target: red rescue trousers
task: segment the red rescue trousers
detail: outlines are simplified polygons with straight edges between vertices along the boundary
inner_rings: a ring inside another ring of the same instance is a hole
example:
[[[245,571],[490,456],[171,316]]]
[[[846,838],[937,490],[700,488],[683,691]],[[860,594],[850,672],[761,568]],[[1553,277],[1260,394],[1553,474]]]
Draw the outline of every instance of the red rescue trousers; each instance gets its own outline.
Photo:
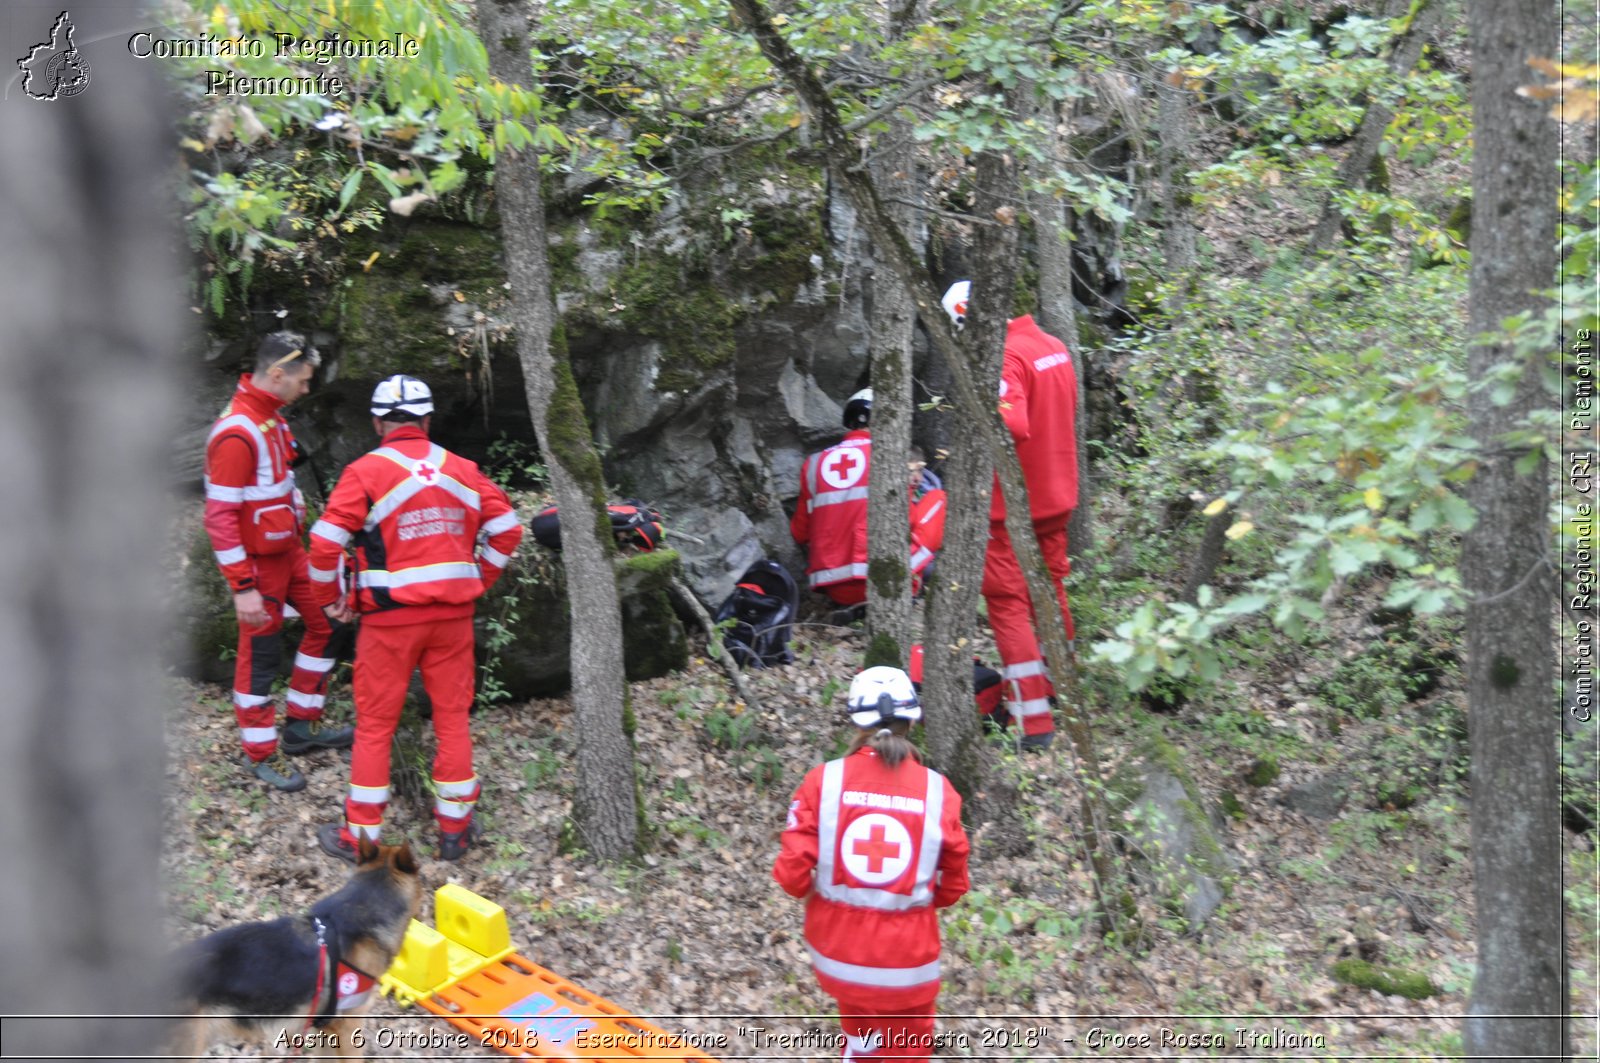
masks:
[[[360,834],[376,840],[381,832],[382,815],[389,797],[390,749],[413,671],[420,669],[431,704],[436,747],[433,771],[436,817],[443,832],[454,833],[467,830],[480,788],[473,769],[469,714],[474,695],[475,668],[473,618],[469,615],[413,624],[376,624],[364,619],[358,634],[352,689],[357,707],[349,796],[346,805],[345,840],[354,843]]]
[[[816,588],[825,593],[837,606],[848,607],[866,602],[866,581],[862,579],[853,579]]]
[[[233,701],[244,750],[253,761],[262,761],[275,753],[278,737],[271,687],[278,673],[283,645],[284,605],[288,604],[301,614],[305,631],[295,658],[286,699],[286,713],[290,719],[317,720],[322,716],[328,677],[335,661],[325,653],[333,629],[312,596],[305,551],[296,549],[279,554],[255,557],[256,589],[260,592],[269,620],[263,627],[240,627],[236,664]]]
[[[1025,735],[1053,733],[1054,725],[1048,700],[1054,691],[1047,672],[1035,626],[1038,620],[1014,547],[1003,522],[991,522],[982,588],[987,605],[988,616],[1002,663],[1003,700],[1013,719],[1020,719]],[[1074,627],[1064,583],[1071,567],[1067,555],[1067,525],[1071,512],[1033,522],[1033,530],[1056,589],[1068,639],[1074,638]]]
[[[932,1003],[916,1008],[901,1010],[886,1010],[870,1004],[857,1007],[839,1000],[841,1027],[846,1039],[841,1059],[849,1061],[908,1063],[928,1063],[934,1048],[935,1022]]]

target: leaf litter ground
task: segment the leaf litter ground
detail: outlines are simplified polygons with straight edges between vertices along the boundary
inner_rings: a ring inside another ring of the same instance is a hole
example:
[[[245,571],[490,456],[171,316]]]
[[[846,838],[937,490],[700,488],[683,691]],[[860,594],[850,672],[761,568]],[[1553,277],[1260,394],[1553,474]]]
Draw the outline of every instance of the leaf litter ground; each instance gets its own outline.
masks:
[[[1209,800],[1229,791],[1242,805],[1224,829],[1239,875],[1218,915],[1196,934],[1151,910],[1152,941],[1139,952],[1101,942],[1088,915],[1089,880],[1076,847],[1076,799],[1065,749],[1020,758],[1004,751],[1000,767],[1018,794],[1012,815],[972,825],[974,892],[946,914],[940,1056],[960,1058],[1295,1058],[1444,1059],[1461,1052],[1456,1017],[1465,1012],[1474,957],[1466,800],[1445,786],[1402,813],[1361,807],[1359,794],[1333,819],[1310,819],[1279,804],[1287,789],[1334,768],[1354,766],[1396,729],[1394,720],[1346,721],[1334,739],[1309,695],[1314,677],[1242,679],[1236,691],[1278,735],[1302,735],[1306,754],[1284,760],[1282,777],[1259,790],[1241,781],[1255,760],[1250,741],[1228,741],[1230,719],[1212,702],[1159,718],[1136,706],[1107,711],[1096,726],[1109,769],[1154,729],[1174,741]],[[494,707],[473,717],[486,843],[457,866],[438,861],[426,795],[397,799],[386,818],[386,841],[409,838],[426,854],[423,920],[432,921],[432,889],[454,881],[505,906],[517,951],[670,1030],[726,1037],[720,1058],[837,1059],[831,1001],[815,987],[801,937],[802,909],[769,878],[788,799],[806,769],[843,748],[842,689],[861,651],[861,632],[818,624],[799,629],[797,664],[750,674],[763,712],[746,714],[717,665],[698,656],[686,672],[632,685],[640,781],[654,838],[639,865],[606,868],[557,848],[574,784],[574,736],[565,698]],[[342,884],[348,869],[317,850],[314,827],[341,817],[349,754],[324,750],[298,759],[309,786],[297,795],[266,791],[242,770],[227,689],[177,682],[169,727],[164,866],[173,938],[184,939],[233,923],[297,913]],[[499,1058],[485,1049],[377,1048],[418,1043],[441,1021],[382,1001],[368,1022],[369,1058]],[[1416,1001],[1335,983],[1330,966],[1351,955],[1425,974],[1442,994]],[[1595,999],[1593,908],[1569,925],[1576,1001]],[[423,733],[397,759],[396,782],[426,761],[432,738]],[[256,1058],[277,1053],[220,1043],[211,1055]],[[349,712],[346,668],[334,687],[335,715]],[[1593,1052],[1594,1030],[1580,1022],[1578,1047]]]

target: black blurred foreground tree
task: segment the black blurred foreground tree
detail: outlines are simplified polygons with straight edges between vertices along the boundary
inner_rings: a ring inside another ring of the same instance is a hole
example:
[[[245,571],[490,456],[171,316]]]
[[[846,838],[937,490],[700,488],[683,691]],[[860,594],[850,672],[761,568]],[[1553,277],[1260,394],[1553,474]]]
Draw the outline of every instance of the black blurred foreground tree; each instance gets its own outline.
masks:
[[[1478,960],[1462,1042],[1467,1056],[1502,1059],[1558,1059],[1566,1048],[1565,1023],[1567,1005],[1552,618],[1548,469],[1544,460],[1517,468],[1529,445],[1507,442],[1530,414],[1550,404],[1538,367],[1508,339],[1479,340],[1514,315],[1540,313],[1554,276],[1558,215],[1557,129],[1545,106],[1516,92],[1535,77],[1527,61],[1559,53],[1558,8],[1552,0],[1480,1],[1470,7],[1474,141],[1468,372],[1480,385],[1510,360],[1528,361],[1508,404],[1496,405],[1492,389],[1479,386],[1470,399],[1471,425],[1483,454],[1469,491],[1478,520],[1463,542],[1462,573],[1472,599],[1468,619],[1471,822]]]
[[[137,8],[74,4],[77,46],[95,59],[91,80],[80,93],[45,102],[27,97],[14,70],[0,108],[0,246],[5,249],[0,286],[0,437],[6,454],[0,561],[0,735],[0,1011],[10,1016],[66,1013],[90,1018],[4,1021],[6,1057],[94,1055],[123,1059],[149,1052],[156,1025],[94,1016],[162,1011],[159,963],[164,952],[158,884],[162,740],[160,560],[168,509],[163,470],[172,423],[173,363],[188,315],[174,253],[181,240],[169,184],[173,140],[154,69],[102,59],[92,42],[137,14]],[[8,63],[50,35],[60,4],[12,3],[6,12]]]

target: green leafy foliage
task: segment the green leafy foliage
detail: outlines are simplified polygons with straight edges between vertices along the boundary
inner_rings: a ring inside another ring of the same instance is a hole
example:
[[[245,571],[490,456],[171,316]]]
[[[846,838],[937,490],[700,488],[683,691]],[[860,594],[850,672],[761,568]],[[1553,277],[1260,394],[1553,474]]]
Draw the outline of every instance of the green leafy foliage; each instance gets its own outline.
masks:
[[[1206,505],[1206,513],[1229,521],[1228,538],[1245,571],[1227,596],[1204,588],[1194,605],[1149,599],[1113,627],[1115,637],[1095,644],[1096,657],[1120,667],[1130,689],[1139,689],[1158,674],[1210,680],[1220,672],[1220,634],[1245,618],[1259,615],[1296,640],[1323,621],[1329,599],[1352,582],[1374,572],[1392,573],[1386,604],[1425,615],[1461,606],[1460,577],[1452,562],[1455,538],[1472,527],[1477,516],[1458,491],[1475,466],[1476,445],[1466,432],[1464,349],[1449,323],[1459,315],[1465,277],[1457,271],[1415,269],[1397,254],[1357,247],[1346,256],[1309,263],[1291,256],[1256,284],[1220,284],[1193,298],[1167,332],[1146,332],[1130,378],[1139,391],[1139,407],[1153,412],[1141,425],[1146,450],[1164,455],[1160,474],[1129,468],[1130,489],[1171,495],[1172,472],[1196,484],[1227,483]],[[1492,388],[1525,370],[1511,363],[1503,375],[1477,385]]]

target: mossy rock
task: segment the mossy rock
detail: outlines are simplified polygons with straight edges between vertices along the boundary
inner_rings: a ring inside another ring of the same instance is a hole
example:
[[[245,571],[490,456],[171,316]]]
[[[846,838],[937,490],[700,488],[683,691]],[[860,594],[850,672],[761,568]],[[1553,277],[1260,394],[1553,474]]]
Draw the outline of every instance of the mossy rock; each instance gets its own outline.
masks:
[[[1388,965],[1378,965],[1353,957],[1337,961],[1332,968],[1332,978],[1342,983],[1391,995],[1417,1000],[1439,995],[1440,990],[1424,975]]]
[[[346,260],[348,264],[338,296],[330,302],[331,325],[340,335],[341,376],[376,376],[400,371],[426,376],[450,364],[456,342],[446,332],[445,308],[430,287],[447,286],[465,301],[486,307],[503,297],[504,274],[499,242],[494,233],[483,227],[432,220],[412,221],[400,237],[355,241]],[[382,252],[370,270],[358,268],[374,250]]]
[[[1122,819],[1138,873],[1161,904],[1183,917],[1191,930],[1203,926],[1231,890],[1235,867],[1221,840],[1223,816],[1213,812],[1188,771],[1180,751],[1158,735],[1114,775],[1107,788],[1113,812]]]
[[[1281,769],[1277,757],[1271,754],[1267,754],[1255,760],[1244,777],[1245,782],[1254,787],[1261,788],[1269,785],[1278,779],[1281,773]]]
[[[530,544],[531,556],[517,560],[518,568],[494,586],[479,607],[479,657],[512,701],[560,695],[571,688],[570,661],[571,630],[564,569],[557,554]],[[664,549],[627,558],[618,565],[618,586],[621,597],[625,674],[631,682],[655,677],[687,667],[688,637],[671,606],[667,588],[680,563],[676,552]],[[494,623],[503,624],[511,635],[509,642],[497,649],[490,648]]]
[[[687,635],[671,605],[669,583],[679,569],[679,558],[675,550],[659,549],[651,553],[634,555],[621,562],[618,584],[622,602],[625,668],[629,680],[648,679],[684,669],[690,659]]]
[[[232,593],[216,564],[210,540],[201,527],[191,541],[183,563],[180,620],[174,628],[168,655],[178,674],[202,682],[232,685],[238,642],[238,628]],[[292,619],[285,624],[279,674],[286,677],[291,673],[293,660],[303,629],[299,621]]]
[[[231,593],[216,564],[209,537],[200,529],[191,541],[183,563],[182,606],[171,655],[179,674],[202,682],[232,683],[237,645],[237,623]]]
[[[651,256],[623,269],[616,286],[626,308],[617,314],[618,323],[629,332],[659,340],[664,352],[656,387],[662,391],[688,391],[700,384],[709,370],[732,364],[736,351],[735,328],[745,317],[745,309],[736,301],[721,293],[709,277],[689,271],[677,260],[667,256]]]

